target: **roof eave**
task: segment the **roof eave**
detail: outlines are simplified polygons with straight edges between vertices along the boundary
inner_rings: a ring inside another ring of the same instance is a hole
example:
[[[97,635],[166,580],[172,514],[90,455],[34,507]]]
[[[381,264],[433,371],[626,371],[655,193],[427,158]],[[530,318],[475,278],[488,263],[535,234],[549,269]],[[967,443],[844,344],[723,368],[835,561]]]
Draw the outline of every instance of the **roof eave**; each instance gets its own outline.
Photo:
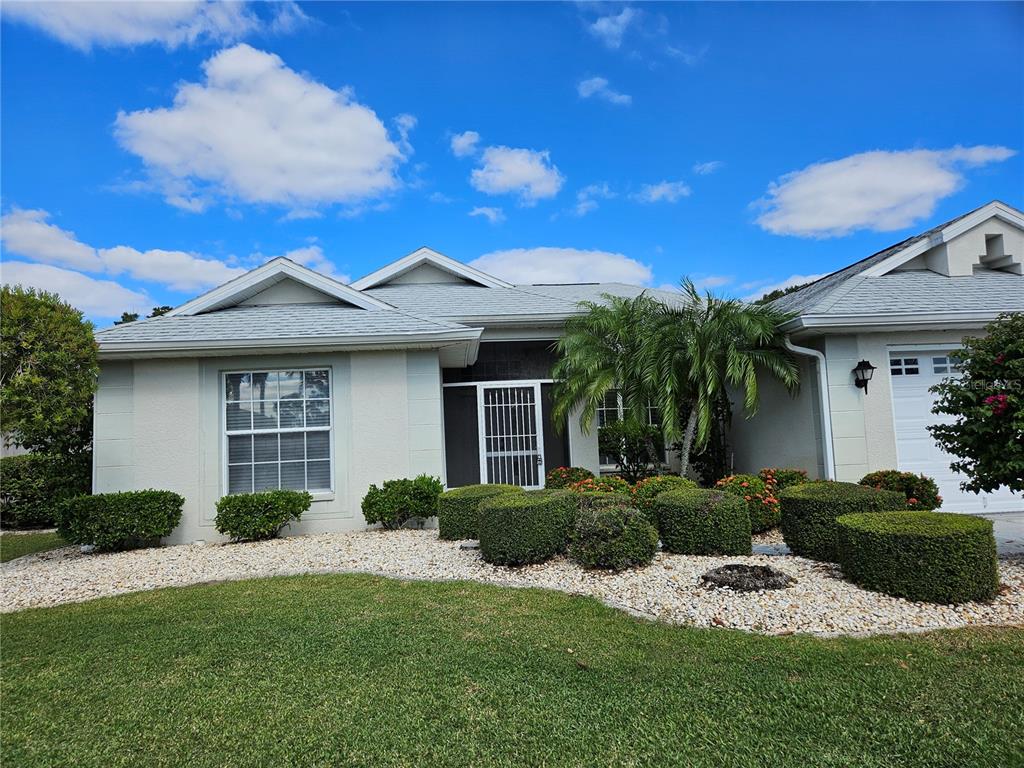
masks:
[[[780,331],[793,334],[820,334],[832,332],[870,332],[916,330],[957,330],[978,328],[996,319],[1002,310],[988,310],[962,311],[847,314],[808,314],[799,316],[779,326]]]

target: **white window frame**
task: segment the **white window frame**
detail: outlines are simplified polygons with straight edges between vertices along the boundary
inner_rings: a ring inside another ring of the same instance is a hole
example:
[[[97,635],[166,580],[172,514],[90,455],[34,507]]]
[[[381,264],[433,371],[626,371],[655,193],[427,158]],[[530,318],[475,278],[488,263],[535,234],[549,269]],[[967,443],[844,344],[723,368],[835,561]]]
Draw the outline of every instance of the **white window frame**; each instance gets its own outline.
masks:
[[[242,435],[327,432],[328,436],[328,461],[330,477],[330,490],[309,491],[314,500],[331,500],[335,498],[336,489],[335,456],[335,438],[334,379],[332,366],[326,365],[292,367],[282,366],[263,368],[234,369],[222,371],[219,377],[220,392],[218,400],[220,411],[220,430],[222,439],[221,462],[222,466],[221,481],[221,495],[229,495],[229,437]],[[277,373],[286,372],[326,371],[328,379],[328,410],[329,425],[325,427],[296,427],[258,430],[227,430],[227,411],[226,380],[229,375],[260,373]],[[279,453],[278,466],[281,463]]]

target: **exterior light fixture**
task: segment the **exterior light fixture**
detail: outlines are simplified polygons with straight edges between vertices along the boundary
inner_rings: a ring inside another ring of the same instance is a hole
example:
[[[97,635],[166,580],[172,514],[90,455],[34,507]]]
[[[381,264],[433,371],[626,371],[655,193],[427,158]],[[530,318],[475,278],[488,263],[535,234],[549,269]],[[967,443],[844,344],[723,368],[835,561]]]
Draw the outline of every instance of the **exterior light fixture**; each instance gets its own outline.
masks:
[[[868,382],[872,379],[873,371],[877,369],[868,360],[861,360],[851,372],[854,374],[856,387],[864,389],[866,395],[868,390]]]

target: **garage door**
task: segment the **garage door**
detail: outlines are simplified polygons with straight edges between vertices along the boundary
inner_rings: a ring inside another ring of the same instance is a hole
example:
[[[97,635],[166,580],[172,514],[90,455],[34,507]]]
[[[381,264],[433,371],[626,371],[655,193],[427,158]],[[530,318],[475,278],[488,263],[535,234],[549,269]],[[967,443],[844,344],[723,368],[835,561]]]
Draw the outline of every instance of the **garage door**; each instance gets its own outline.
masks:
[[[1024,498],[1002,487],[993,493],[976,494],[960,490],[959,484],[965,478],[949,468],[953,459],[938,446],[926,428],[930,425],[953,421],[950,417],[930,413],[936,395],[928,391],[931,386],[957,373],[948,353],[943,351],[898,351],[889,353],[898,462],[899,470],[928,475],[936,479],[942,498],[944,511],[974,513],[1024,510]]]

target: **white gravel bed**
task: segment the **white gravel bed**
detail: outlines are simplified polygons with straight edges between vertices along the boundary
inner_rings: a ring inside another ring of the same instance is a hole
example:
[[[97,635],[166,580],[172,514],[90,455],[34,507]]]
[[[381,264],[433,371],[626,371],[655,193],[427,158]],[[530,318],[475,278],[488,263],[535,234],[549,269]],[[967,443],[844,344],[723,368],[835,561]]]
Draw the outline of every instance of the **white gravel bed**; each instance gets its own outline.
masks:
[[[585,571],[563,557],[541,565],[512,569],[484,564],[476,550],[461,550],[458,542],[439,541],[436,531],[365,532],[292,537],[257,543],[155,548],[118,553],[83,555],[75,546],[23,557],[0,566],[0,613],[171,586],[302,573],[363,572],[410,579],[439,580],[465,579],[513,587],[539,587],[592,596],[632,613],[676,624],[729,627],[771,634],[804,633],[823,635],[891,633],[966,626],[1024,624],[1024,559],[1001,559],[1002,594],[991,603],[944,606],[911,602],[863,590],[843,581],[836,567],[788,555],[756,555],[749,557],[702,557],[659,554],[650,567],[617,574]],[[768,564],[798,579],[792,587],[776,591],[742,593],[701,587],[697,581],[708,569],[727,563]]]

